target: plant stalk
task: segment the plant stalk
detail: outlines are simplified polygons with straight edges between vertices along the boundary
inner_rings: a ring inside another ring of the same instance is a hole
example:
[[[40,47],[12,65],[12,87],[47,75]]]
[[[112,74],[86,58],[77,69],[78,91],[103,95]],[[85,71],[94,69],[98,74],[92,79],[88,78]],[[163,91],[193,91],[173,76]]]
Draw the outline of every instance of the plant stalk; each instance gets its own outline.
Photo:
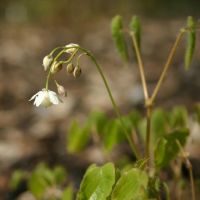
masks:
[[[148,160],[147,161],[147,167],[151,168],[149,167],[151,166],[153,161],[151,160],[153,159],[151,155],[151,122],[152,110],[152,106],[150,105],[146,107],[146,118],[147,122],[146,131],[146,141],[145,156]]]
[[[118,107],[113,97],[110,89],[106,79],[100,66],[97,62],[94,56],[90,53],[84,49],[81,49],[87,53],[87,54],[91,59],[95,65],[102,79],[107,91],[113,107],[120,122],[121,126],[123,129],[126,137],[132,150],[134,153],[137,159],[140,159],[140,153],[137,146],[135,142],[131,137],[128,132],[121,115]]]
[[[190,183],[192,195],[192,200],[196,200],[195,189],[194,181],[193,172],[192,165],[189,159],[188,158],[187,152],[186,154],[181,144],[177,139],[176,142],[180,150],[185,163],[187,168],[189,172],[190,179]]]
[[[179,43],[183,36],[185,32],[185,29],[181,29],[181,30],[178,35],[170,52],[167,60],[160,77],[156,86],[151,97],[151,101],[154,102],[156,97],[163,82],[167,72],[171,64],[175,54],[177,48]]]
[[[133,46],[134,46],[137,59],[140,73],[141,80],[143,89],[143,93],[144,93],[145,100],[148,100],[149,98],[149,96],[147,86],[145,75],[144,71],[144,67],[140,52],[138,44],[136,39],[135,34],[134,32],[131,32],[132,42],[133,40]]]

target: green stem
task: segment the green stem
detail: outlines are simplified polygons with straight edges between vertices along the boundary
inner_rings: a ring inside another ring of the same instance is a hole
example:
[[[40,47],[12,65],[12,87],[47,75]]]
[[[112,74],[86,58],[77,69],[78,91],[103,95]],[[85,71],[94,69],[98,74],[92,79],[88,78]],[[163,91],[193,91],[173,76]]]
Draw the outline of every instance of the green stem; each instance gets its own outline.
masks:
[[[175,54],[175,52],[182,37],[185,32],[185,29],[181,29],[181,30],[178,35],[174,44],[170,52],[167,60],[162,72],[157,84],[155,88],[151,97],[151,101],[154,102],[160,88],[163,82],[167,72],[170,66]]]
[[[152,110],[152,106],[150,105],[151,106],[147,106],[146,111],[147,126],[146,135],[146,145],[145,152],[145,156],[148,160],[147,162],[147,166],[150,167],[153,161],[152,162],[151,151],[151,120]]]
[[[53,54],[57,49],[64,48],[62,51],[60,51],[54,59],[52,63],[53,65],[53,62],[57,61],[62,54],[65,53],[66,49],[74,48],[74,47],[67,48],[65,47],[58,47],[54,49],[50,54]],[[51,76],[51,70],[52,64],[51,66],[48,73],[46,80],[45,87],[46,90],[48,90],[49,80]],[[69,58],[67,61],[66,61],[62,63],[67,63],[71,62],[74,57],[78,51],[78,47],[75,47],[77,48]]]
[[[132,33],[130,34],[132,38],[134,49],[135,47],[135,51],[138,63],[140,74],[142,84],[143,88],[144,98],[145,96],[145,100],[146,102],[149,98],[149,96],[147,86],[145,75],[144,71],[144,67],[140,52],[136,37],[134,32],[130,32]]]
[[[145,152],[145,156],[147,159],[147,167],[151,167],[150,166],[153,161],[152,160],[150,149],[151,151],[151,145],[150,147],[151,139],[151,120],[152,104],[151,100],[149,97],[148,91],[145,74],[144,70],[144,66],[141,55],[138,44],[136,38],[135,33],[133,32],[131,32],[132,42],[133,40],[133,45],[135,49],[136,56],[139,68],[140,75],[143,88],[144,98],[145,98],[146,114],[147,125],[146,130],[146,137]]]
[[[119,120],[124,131],[124,133],[128,141],[130,146],[136,157],[138,160],[141,157],[138,149],[136,144],[134,140],[132,140],[128,132],[121,115],[118,107],[112,95],[112,93],[110,89],[106,79],[100,66],[97,62],[94,56],[88,51],[82,48],[79,48],[82,50],[87,53],[87,54],[91,59],[95,65],[102,79],[107,91],[113,107],[115,111],[117,116],[118,116]]]

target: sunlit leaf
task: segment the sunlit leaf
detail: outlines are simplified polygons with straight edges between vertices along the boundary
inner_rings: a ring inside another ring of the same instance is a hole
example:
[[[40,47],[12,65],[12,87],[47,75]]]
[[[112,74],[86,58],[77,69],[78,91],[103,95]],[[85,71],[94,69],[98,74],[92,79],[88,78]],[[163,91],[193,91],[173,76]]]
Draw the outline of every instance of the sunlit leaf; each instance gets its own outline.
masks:
[[[62,200],[73,200],[73,192],[74,194],[73,187],[72,186],[68,186],[63,192],[62,196]]]
[[[146,173],[146,172],[136,168],[134,168],[130,170],[122,174],[122,175],[118,181],[117,182],[113,190],[111,198],[113,200],[143,200],[147,199],[147,190],[148,180],[148,176]]]
[[[33,172],[31,175],[31,176],[28,183],[28,187],[31,192],[35,197],[39,199],[43,197],[41,196],[43,196],[45,192],[48,187],[48,184],[46,180],[41,176],[36,173],[38,172]]]
[[[112,190],[112,188],[115,182],[115,169],[113,164],[112,163],[108,163],[101,167],[98,167],[94,165],[93,165],[90,167],[89,168],[85,174],[83,179],[81,183],[80,189],[79,191],[76,199],[79,200],[106,200],[106,199],[110,194]]]

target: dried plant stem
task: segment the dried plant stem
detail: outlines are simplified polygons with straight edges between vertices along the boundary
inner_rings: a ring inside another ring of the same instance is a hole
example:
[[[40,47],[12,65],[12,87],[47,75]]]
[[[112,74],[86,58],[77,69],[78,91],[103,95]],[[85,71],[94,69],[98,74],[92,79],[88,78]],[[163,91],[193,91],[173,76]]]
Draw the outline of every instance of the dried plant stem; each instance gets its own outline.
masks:
[[[140,73],[141,80],[143,88],[144,98],[145,98],[146,114],[147,125],[146,132],[146,137],[145,152],[145,156],[148,160],[146,165],[150,167],[150,163],[152,163],[151,152],[150,153],[151,147],[150,148],[151,140],[151,122],[152,104],[151,100],[149,97],[147,85],[144,71],[144,67],[140,52],[136,38],[135,33],[133,32],[131,32],[132,42],[133,40],[133,46],[134,46],[137,59]]]
[[[151,123],[152,107],[150,106],[149,105],[146,109],[146,118],[147,122],[146,131],[146,144],[145,153],[145,157],[148,158],[147,165],[150,168],[152,166],[153,160],[152,161],[153,157],[151,155]]]
[[[132,42],[133,40],[133,46],[134,46],[137,59],[142,83],[144,96],[145,97],[146,111],[147,126],[146,131],[146,140],[145,157],[148,158],[149,158],[148,161],[147,165],[150,167],[150,166],[153,162],[153,158],[151,155],[151,120],[152,106],[154,103],[156,97],[163,82],[169,68],[174,57],[175,53],[175,52],[182,37],[185,31],[185,29],[181,29],[170,52],[167,60],[159,79],[151,97],[149,97],[146,80],[144,71],[144,67],[140,53],[136,38],[134,32],[131,32]]]
[[[135,49],[137,59],[140,73],[140,75],[142,83],[143,89],[145,100],[148,100],[149,98],[147,86],[145,75],[144,71],[144,67],[140,52],[136,38],[135,33],[133,32],[131,32],[132,42],[133,40],[133,45]]]
[[[192,200],[196,200],[195,189],[193,174],[192,164],[191,163],[189,159],[188,160],[188,156],[187,154],[184,150],[182,146],[178,140],[176,140],[176,142],[180,150],[184,161],[189,172],[190,179],[190,183],[192,195]]]
[[[179,43],[185,32],[185,29],[181,29],[181,30],[178,35],[172,48],[170,52],[167,60],[160,77],[156,86],[151,97],[151,101],[154,102],[156,97],[163,82],[169,68],[173,59],[177,48]]]

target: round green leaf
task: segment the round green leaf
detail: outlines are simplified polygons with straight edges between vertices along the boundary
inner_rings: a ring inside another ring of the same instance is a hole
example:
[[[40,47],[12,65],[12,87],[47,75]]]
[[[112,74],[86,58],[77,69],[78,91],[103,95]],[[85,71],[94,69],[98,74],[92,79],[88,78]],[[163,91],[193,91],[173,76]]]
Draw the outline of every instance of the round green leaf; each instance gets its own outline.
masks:
[[[93,165],[90,167],[89,168],[85,174],[83,179],[76,199],[79,200],[106,200],[107,198],[110,194],[112,190],[112,188],[115,182],[115,169],[113,164],[112,163],[108,163],[101,167],[98,167],[94,165]]]
[[[132,169],[124,173],[118,181],[113,191],[111,198],[113,200],[143,200],[147,199],[147,193],[148,177],[145,171],[135,168]]]

